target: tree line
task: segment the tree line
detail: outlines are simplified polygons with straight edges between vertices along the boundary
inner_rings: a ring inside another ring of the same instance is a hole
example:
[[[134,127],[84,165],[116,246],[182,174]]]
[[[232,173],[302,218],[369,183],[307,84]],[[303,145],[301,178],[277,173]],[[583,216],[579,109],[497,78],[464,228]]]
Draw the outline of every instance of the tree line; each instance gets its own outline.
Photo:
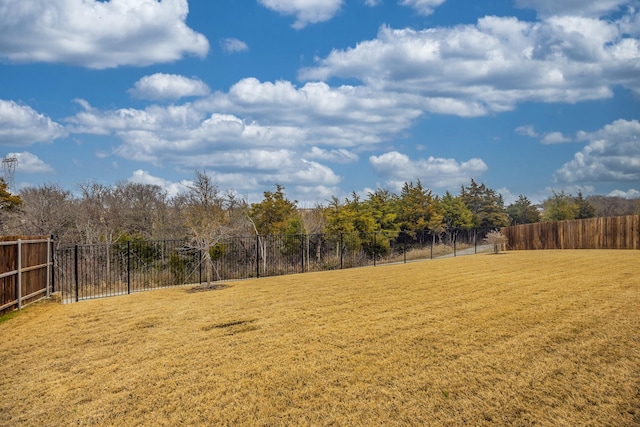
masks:
[[[380,188],[362,197],[354,192],[343,200],[333,196],[326,204],[309,209],[299,209],[296,201],[287,198],[284,187],[276,184],[274,191],[265,191],[261,202],[249,203],[231,191],[222,191],[204,171],[195,171],[192,185],[179,195],[171,197],[160,187],[155,185],[125,182],[110,186],[95,182],[80,183],[76,194],[54,183],[22,189],[17,195],[8,191],[6,183],[0,178],[0,230],[1,234],[53,235],[59,245],[106,243],[119,243],[135,240],[183,239],[207,253],[226,237],[234,235],[314,234],[339,233],[351,235],[373,233],[403,233],[418,239],[428,230],[431,237],[452,238],[457,231],[476,227],[495,228],[516,224],[607,216],[640,214],[640,201],[614,197],[573,195],[562,192],[554,193],[537,206],[523,195],[507,206],[498,192],[472,179],[455,194],[448,191],[443,195],[436,195],[420,182],[406,182],[398,194]],[[384,243],[360,241],[352,243],[364,246]]]

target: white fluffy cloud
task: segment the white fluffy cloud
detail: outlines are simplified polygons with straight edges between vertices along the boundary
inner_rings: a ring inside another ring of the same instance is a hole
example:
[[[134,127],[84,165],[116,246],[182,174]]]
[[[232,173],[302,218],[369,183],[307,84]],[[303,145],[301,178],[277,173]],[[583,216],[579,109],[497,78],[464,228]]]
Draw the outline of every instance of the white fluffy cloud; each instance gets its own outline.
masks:
[[[475,158],[460,163],[454,159],[437,158],[431,157],[427,159],[411,159],[408,155],[393,151],[379,156],[370,156],[369,161],[376,174],[386,179],[388,184],[398,191],[405,182],[413,181],[420,179],[428,188],[454,188],[468,182],[470,178],[476,178],[487,170],[487,166],[483,160]]]
[[[133,88],[129,90],[129,93],[136,98],[152,100],[160,100],[164,99],[175,100],[185,97],[196,96],[205,96],[209,94],[210,90],[208,86],[199,79],[185,77],[180,75],[157,73],[152,75],[142,77],[135,83]]]
[[[310,152],[306,153],[305,156],[314,159],[329,161],[336,163],[350,163],[357,162],[359,158],[358,155],[348,150],[340,148],[338,149],[323,149],[315,146],[311,148]]]
[[[281,14],[288,15],[295,15],[296,20],[292,27],[297,29],[301,29],[310,24],[322,22],[332,19],[342,6],[344,0],[257,0],[264,6]]]
[[[55,122],[45,115],[39,113],[30,107],[18,104],[13,101],[0,100],[0,146],[15,146],[28,145],[39,142],[50,142],[58,138],[66,136],[66,132],[62,125]]]
[[[620,85],[640,93],[640,76],[637,72],[637,65],[640,60],[640,40],[631,37],[622,29],[626,21],[637,21],[637,12],[613,22],[584,17],[553,17],[545,21],[531,23],[508,17],[483,17],[474,25],[423,29],[425,30],[381,28],[376,39],[364,41],[347,50],[334,50],[314,67],[300,70],[299,77],[306,81],[320,80],[324,81],[334,77],[360,80],[367,86],[380,91],[408,93],[421,96],[421,108],[434,113],[476,116],[511,110],[520,102],[574,102],[607,98],[613,96],[612,87]]]
[[[7,157],[15,157],[17,160],[16,170],[22,173],[53,173],[53,168],[42,160],[37,156],[29,152],[25,152],[15,153],[11,153],[7,154]]]
[[[172,182],[162,178],[153,176],[147,171],[139,169],[141,170],[135,170],[132,176],[128,180],[129,182],[141,184],[156,185],[166,191],[169,197],[173,197],[188,190],[189,186],[193,184],[191,181]]]
[[[571,142],[574,140],[573,139],[564,135],[560,132],[552,132],[545,135],[544,136],[541,141],[544,144],[558,144]]]
[[[616,10],[623,6],[632,3],[628,0],[564,0],[560,1],[556,0],[516,0],[515,2],[518,7],[535,9],[541,16],[563,15],[582,16],[599,16]]]
[[[578,132],[578,139],[589,142],[583,150],[575,154],[573,159],[562,166],[554,175],[557,182],[564,183],[620,182],[640,181],[640,123],[636,120],[629,121],[625,120],[618,120],[595,132]]]
[[[299,139],[298,143],[320,145],[327,145],[338,148],[379,144],[390,136],[408,128],[414,120],[422,114],[419,104],[419,99],[408,94],[394,94],[380,92],[366,87],[342,86],[334,88],[323,82],[312,82],[298,88],[288,81],[268,82],[261,82],[253,78],[247,78],[238,82],[226,93],[215,93],[210,99],[200,101],[197,105],[211,111],[224,110],[260,122],[267,122],[275,126],[291,126],[298,129],[303,139]]]
[[[175,105],[165,107],[154,105],[144,110],[126,109],[103,111],[94,108],[83,101],[78,101],[85,107],[83,111],[67,119],[72,132],[117,136],[122,143],[114,149],[112,154],[135,161],[141,161],[164,166],[168,165],[183,169],[203,169],[215,171],[217,180],[222,186],[226,183],[241,191],[262,186],[268,186],[276,182],[286,185],[295,185],[302,194],[319,185],[332,189],[341,179],[329,166],[318,162],[330,157],[302,160],[311,139],[302,123],[262,125],[256,121],[243,119],[236,115],[213,113],[201,108],[211,103]],[[144,172],[137,172],[133,178],[137,182],[154,183],[172,191],[169,183],[157,181]],[[334,156],[351,157],[348,151],[335,150]],[[319,152],[311,149],[311,154]]]
[[[4,0],[0,5],[0,57],[4,57],[13,62],[39,62],[64,63],[99,69],[128,65],[144,66],[156,63],[175,61],[186,55],[206,56],[209,48],[207,39],[187,26],[185,22],[188,12],[187,0],[140,0],[136,1],[120,0],[103,1],[89,0]]]
[[[520,135],[532,137],[537,137],[538,135],[533,125],[524,125],[514,129],[516,130],[514,131]]]
[[[338,184],[342,179],[337,175],[328,167],[317,162],[301,159],[304,166],[295,173],[291,182],[295,182],[299,184],[309,184],[313,185],[319,183],[326,185],[333,185]]]
[[[515,129],[515,132],[522,136],[537,137],[541,137],[541,143],[547,145],[552,144],[556,144],[572,142],[574,141],[571,137],[567,137],[560,132],[552,132],[541,135],[535,129],[533,125],[525,125],[519,127]]]
[[[223,50],[227,53],[232,53],[243,52],[249,50],[248,45],[244,42],[238,39],[234,38],[227,38],[221,41],[221,45]]]
[[[435,8],[445,2],[447,0],[400,0],[399,4],[411,7],[418,11],[419,13],[424,15],[428,15],[432,14]]]
[[[635,189],[630,189],[626,191],[619,190],[615,190],[609,193],[608,195],[612,197],[617,197],[630,198],[628,199],[635,198],[640,198],[640,191]]]

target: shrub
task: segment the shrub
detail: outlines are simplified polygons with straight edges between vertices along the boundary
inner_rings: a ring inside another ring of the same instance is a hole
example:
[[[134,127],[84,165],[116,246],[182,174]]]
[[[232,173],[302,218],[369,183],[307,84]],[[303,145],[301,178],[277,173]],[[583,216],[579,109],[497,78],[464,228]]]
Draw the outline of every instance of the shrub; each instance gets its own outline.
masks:
[[[488,244],[493,245],[494,253],[499,253],[501,248],[507,242],[508,238],[499,231],[495,230],[488,233],[484,240]]]

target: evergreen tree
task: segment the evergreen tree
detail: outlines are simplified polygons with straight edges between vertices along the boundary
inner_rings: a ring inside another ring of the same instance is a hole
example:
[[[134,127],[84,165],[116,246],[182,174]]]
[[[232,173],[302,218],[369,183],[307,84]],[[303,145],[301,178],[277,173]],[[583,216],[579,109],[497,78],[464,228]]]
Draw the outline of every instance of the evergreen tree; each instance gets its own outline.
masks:
[[[17,195],[13,195],[8,189],[8,184],[3,180],[5,179],[0,178],[0,232],[4,232],[4,224],[6,220],[8,215],[12,212],[17,211],[22,204],[22,199]]]
[[[543,201],[542,205],[544,210],[543,216],[543,220],[549,222],[575,219],[578,213],[578,207],[570,193],[569,196],[562,191],[559,193],[553,192],[554,195]]]
[[[436,219],[439,224],[443,218],[437,216],[437,199],[430,190],[423,187],[419,179],[416,184],[405,182],[398,201],[399,207],[399,215],[398,220],[400,229],[414,236],[419,232],[430,228],[435,225],[432,220]]]
[[[264,198],[262,202],[252,204],[248,215],[254,224],[256,233],[262,235],[269,235],[284,234],[289,227],[292,220],[299,219],[298,211],[296,205],[297,201],[291,201],[286,198],[283,186],[276,184],[276,192],[264,191]]]
[[[265,191],[263,201],[259,203],[253,203],[248,213],[248,218],[252,224],[258,239],[264,271],[267,269],[267,240],[262,236],[271,235],[278,235],[293,231],[302,230],[302,222],[296,206],[297,201],[291,201],[286,198],[283,186],[276,184],[276,192]]]
[[[520,194],[518,200],[507,207],[506,211],[510,218],[512,225],[535,223],[541,221],[541,216],[536,206],[531,203],[528,198]]]
[[[451,237],[456,235],[458,230],[463,229],[470,229],[475,226],[473,213],[471,211],[467,206],[461,196],[457,197],[453,196],[448,190],[440,201],[441,212],[443,217],[443,223],[445,226],[445,232]]]
[[[594,206],[587,200],[583,196],[581,191],[579,191],[577,197],[573,200],[577,208],[576,219],[582,219],[591,218],[595,217],[596,211]]]
[[[461,191],[461,197],[468,209],[472,212],[474,226],[479,227],[490,227],[494,228],[509,225],[509,217],[505,210],[502,196],[494,190],[487,187],[483,184],[476,183],[472,178],[469,187],[462,186]]]
[[[378,189],[373,193],[369,193],[367,199],[364,204],[365,207],[364,214],[372,217],[374,221],[373,231],[398,231],[398,220],[399,214],[398,199],[397,195],[383,189]]]
[[[14,195],[8,190],[8,185],[3,178],[0,178],[0,211],[4,212],[11,211],[16,209],[22,205],[22,200],[19,195]]]
[[[342,204],[339,199],[334,196],[325,211],[326,229],[327,233],[335,239],[336,257],[341,253],[340,242],[350,250],[356,251],[360,249],[362,242],[359,234],[373,229],[375,221],[370,217],[363,216],[361,212],[362,208],[359,196],[353,191],[352,199],[346,198]]]
[[[325,230],[327,233],[336,235],[343,233],[350,233],[355,230],[354,223],[350,210],[347,208],[348,198],[345,204],[341,203],[337,197],[333,196],[328,206],[324,209],[325,223]]]

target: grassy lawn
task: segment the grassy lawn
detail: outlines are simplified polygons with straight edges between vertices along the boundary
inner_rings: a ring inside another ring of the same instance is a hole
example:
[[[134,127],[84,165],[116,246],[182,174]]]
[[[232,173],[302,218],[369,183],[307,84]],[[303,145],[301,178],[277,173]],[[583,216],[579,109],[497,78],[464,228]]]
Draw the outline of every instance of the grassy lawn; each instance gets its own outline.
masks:
[[[559,426],[640,426],[640,251],[534,251],[487,254],[412,263],[279,277],[232,283],[227,289],[198,292],[182,287],[65,305],[53,303],[36,304],[0,324],[0,426],[125,425],[213,425],[456,426],[460,425]]]

